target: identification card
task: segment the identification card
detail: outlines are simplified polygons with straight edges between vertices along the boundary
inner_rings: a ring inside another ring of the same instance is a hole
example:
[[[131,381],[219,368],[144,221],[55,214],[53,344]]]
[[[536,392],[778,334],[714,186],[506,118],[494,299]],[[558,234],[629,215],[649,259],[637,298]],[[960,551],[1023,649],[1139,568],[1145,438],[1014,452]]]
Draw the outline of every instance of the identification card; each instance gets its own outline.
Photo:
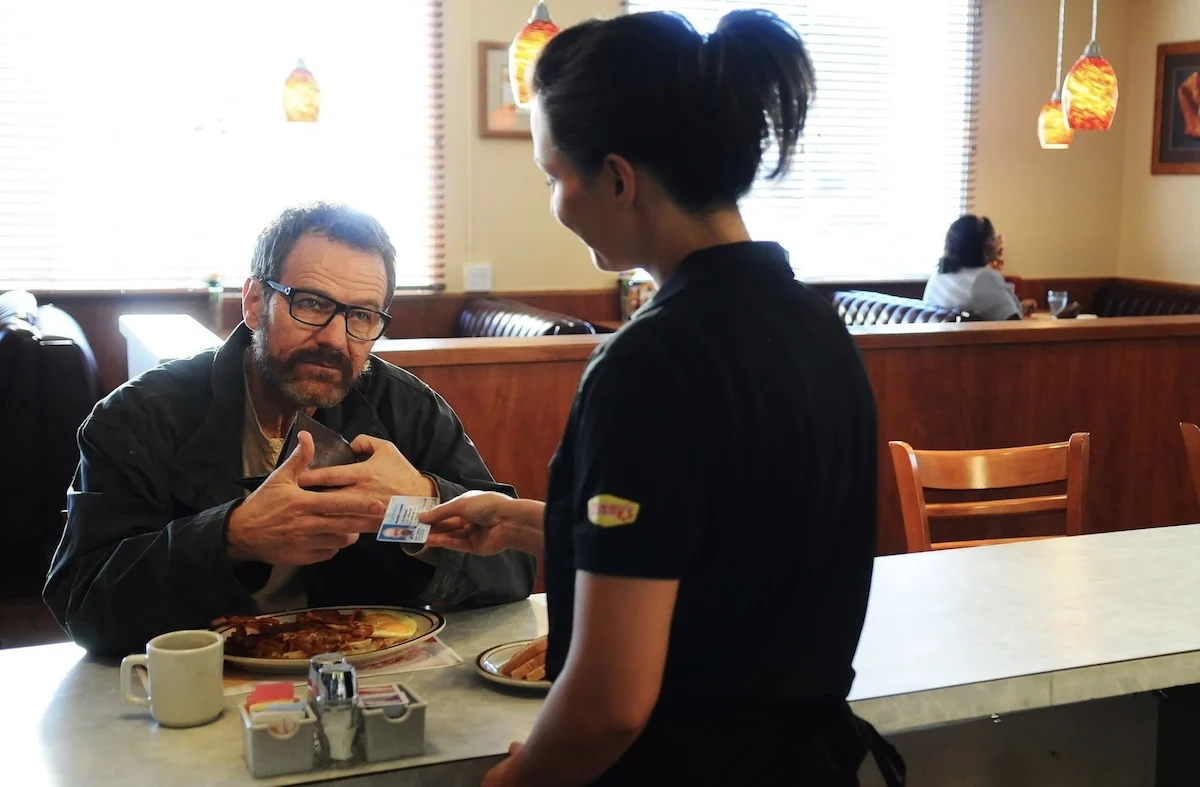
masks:
[[[439,504],[435,497],[393,496],[390,501],[377,537],[378,541],[422,544],[427,541],[430,531],[430,526],[419,522],[417,517]]]

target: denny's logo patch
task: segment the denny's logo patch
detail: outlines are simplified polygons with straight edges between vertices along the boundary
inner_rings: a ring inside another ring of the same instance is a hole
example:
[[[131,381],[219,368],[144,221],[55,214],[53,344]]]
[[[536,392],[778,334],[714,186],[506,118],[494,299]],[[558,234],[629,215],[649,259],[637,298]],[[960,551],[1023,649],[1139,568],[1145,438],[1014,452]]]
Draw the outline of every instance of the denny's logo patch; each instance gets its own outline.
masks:
[[[588,501],[587,510],[589,521],[598,527],[616,527],[630,524],[636,521],[640,507],[638,503],[611,495],[603,494],[593,497]]]

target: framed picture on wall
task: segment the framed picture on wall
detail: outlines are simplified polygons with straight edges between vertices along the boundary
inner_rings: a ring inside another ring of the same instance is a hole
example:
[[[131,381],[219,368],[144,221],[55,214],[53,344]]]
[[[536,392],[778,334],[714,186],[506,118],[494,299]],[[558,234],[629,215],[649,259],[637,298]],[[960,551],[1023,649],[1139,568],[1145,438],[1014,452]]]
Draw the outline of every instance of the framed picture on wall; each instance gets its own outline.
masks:
[[[1152,174],[1200,174],[1200,41],[1159,45],[1158,52],[1152,168]]]
[[[508,57],[509,44],[504,42],[480,42],[478,49],[478,95],[479,133],[484,138],[531,139],[529,111],[517,106],[509,80]]]

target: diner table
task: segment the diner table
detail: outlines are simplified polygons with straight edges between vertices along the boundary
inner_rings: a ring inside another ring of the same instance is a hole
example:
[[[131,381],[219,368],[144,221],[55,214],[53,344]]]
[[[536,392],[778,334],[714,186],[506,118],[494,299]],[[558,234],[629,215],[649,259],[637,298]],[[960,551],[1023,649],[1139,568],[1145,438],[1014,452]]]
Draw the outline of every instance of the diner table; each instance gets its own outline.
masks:
[[[1036,310],[1028,315],[1026,319],[1052,320],[1057,319],[1054,314],[1047,310]],[[1080,319],[1085,320],[1098,319],[1098,315],[1091,313],[1082,313],[1071,319]]]
[[[851,698],[854,710],[894,740],[910,763],[910,784],[1129,787],[1200,783],[1200,779],[1170,782],[1162,775],[1194,768],[1171,744],[1178,717],[1197,719],[1192,687],[1200,677],[1200,524],[878,558]],[[7,750],[0,783],[16,785],[168,785],[288,785],[315,782],[361,785],[475,785],[514,741],[527,737],[544,695],[496,686],[475,673],[474,657],[489,646],[538,635],[546,630],[545,598],[539,596],[506,606],[450,613],[442,639],[464,658],[464,664],[399,677],[429,703],[424,755],[372,765],[253,780],[242,763],[240,717],[231,709],[212,725],[182,730],[161,728],[142,710],[122,701],[115,662],[92,659],[71,643],[0,651],[5,705],[0,724]],[[755,636],[731,623],[727,633],[714,626],[713,636]],[[863,768],[863,785],[880,784],[870,765]],[[729,664],[728,680],[737,681],[737,664]]]

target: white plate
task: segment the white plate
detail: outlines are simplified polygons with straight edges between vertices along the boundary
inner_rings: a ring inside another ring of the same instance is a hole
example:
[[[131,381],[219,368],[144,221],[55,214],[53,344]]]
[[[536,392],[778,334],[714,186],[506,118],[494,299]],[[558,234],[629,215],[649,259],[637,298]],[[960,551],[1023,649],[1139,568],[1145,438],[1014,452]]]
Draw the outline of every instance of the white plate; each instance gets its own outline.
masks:
[[[361,610],[365,613],[394,613],[406,615],[417,622],[417,631],[413,636],[400,643],[369,652],[346,655],[346,660],[356,666],[362,666],[393,657],[405,650],[438,634],[446,625],[445,618],[440,614],[427,610],[387,606],[365,607],[331,607],[309,608],[255,616],[259,618],[276,618],[283,622],[293,621],[299,613],[318,611],[334,611],[345,613]],[[308,670],[308,659],[267,659],[226,655],[226,663],[251,672],[264,673],[302,673]],[[213,629],[225,637],[235,627],[230,624]]]
[[[525,689],[546,690],[550,688],[551,682],[547,680],[533,681],[510,678],[500,674],[501,668],[515,655],[535,640],[525,640],[495,646],[480,653],[475,662],[478,672],[485,678],[496,683],[507,686]]]

